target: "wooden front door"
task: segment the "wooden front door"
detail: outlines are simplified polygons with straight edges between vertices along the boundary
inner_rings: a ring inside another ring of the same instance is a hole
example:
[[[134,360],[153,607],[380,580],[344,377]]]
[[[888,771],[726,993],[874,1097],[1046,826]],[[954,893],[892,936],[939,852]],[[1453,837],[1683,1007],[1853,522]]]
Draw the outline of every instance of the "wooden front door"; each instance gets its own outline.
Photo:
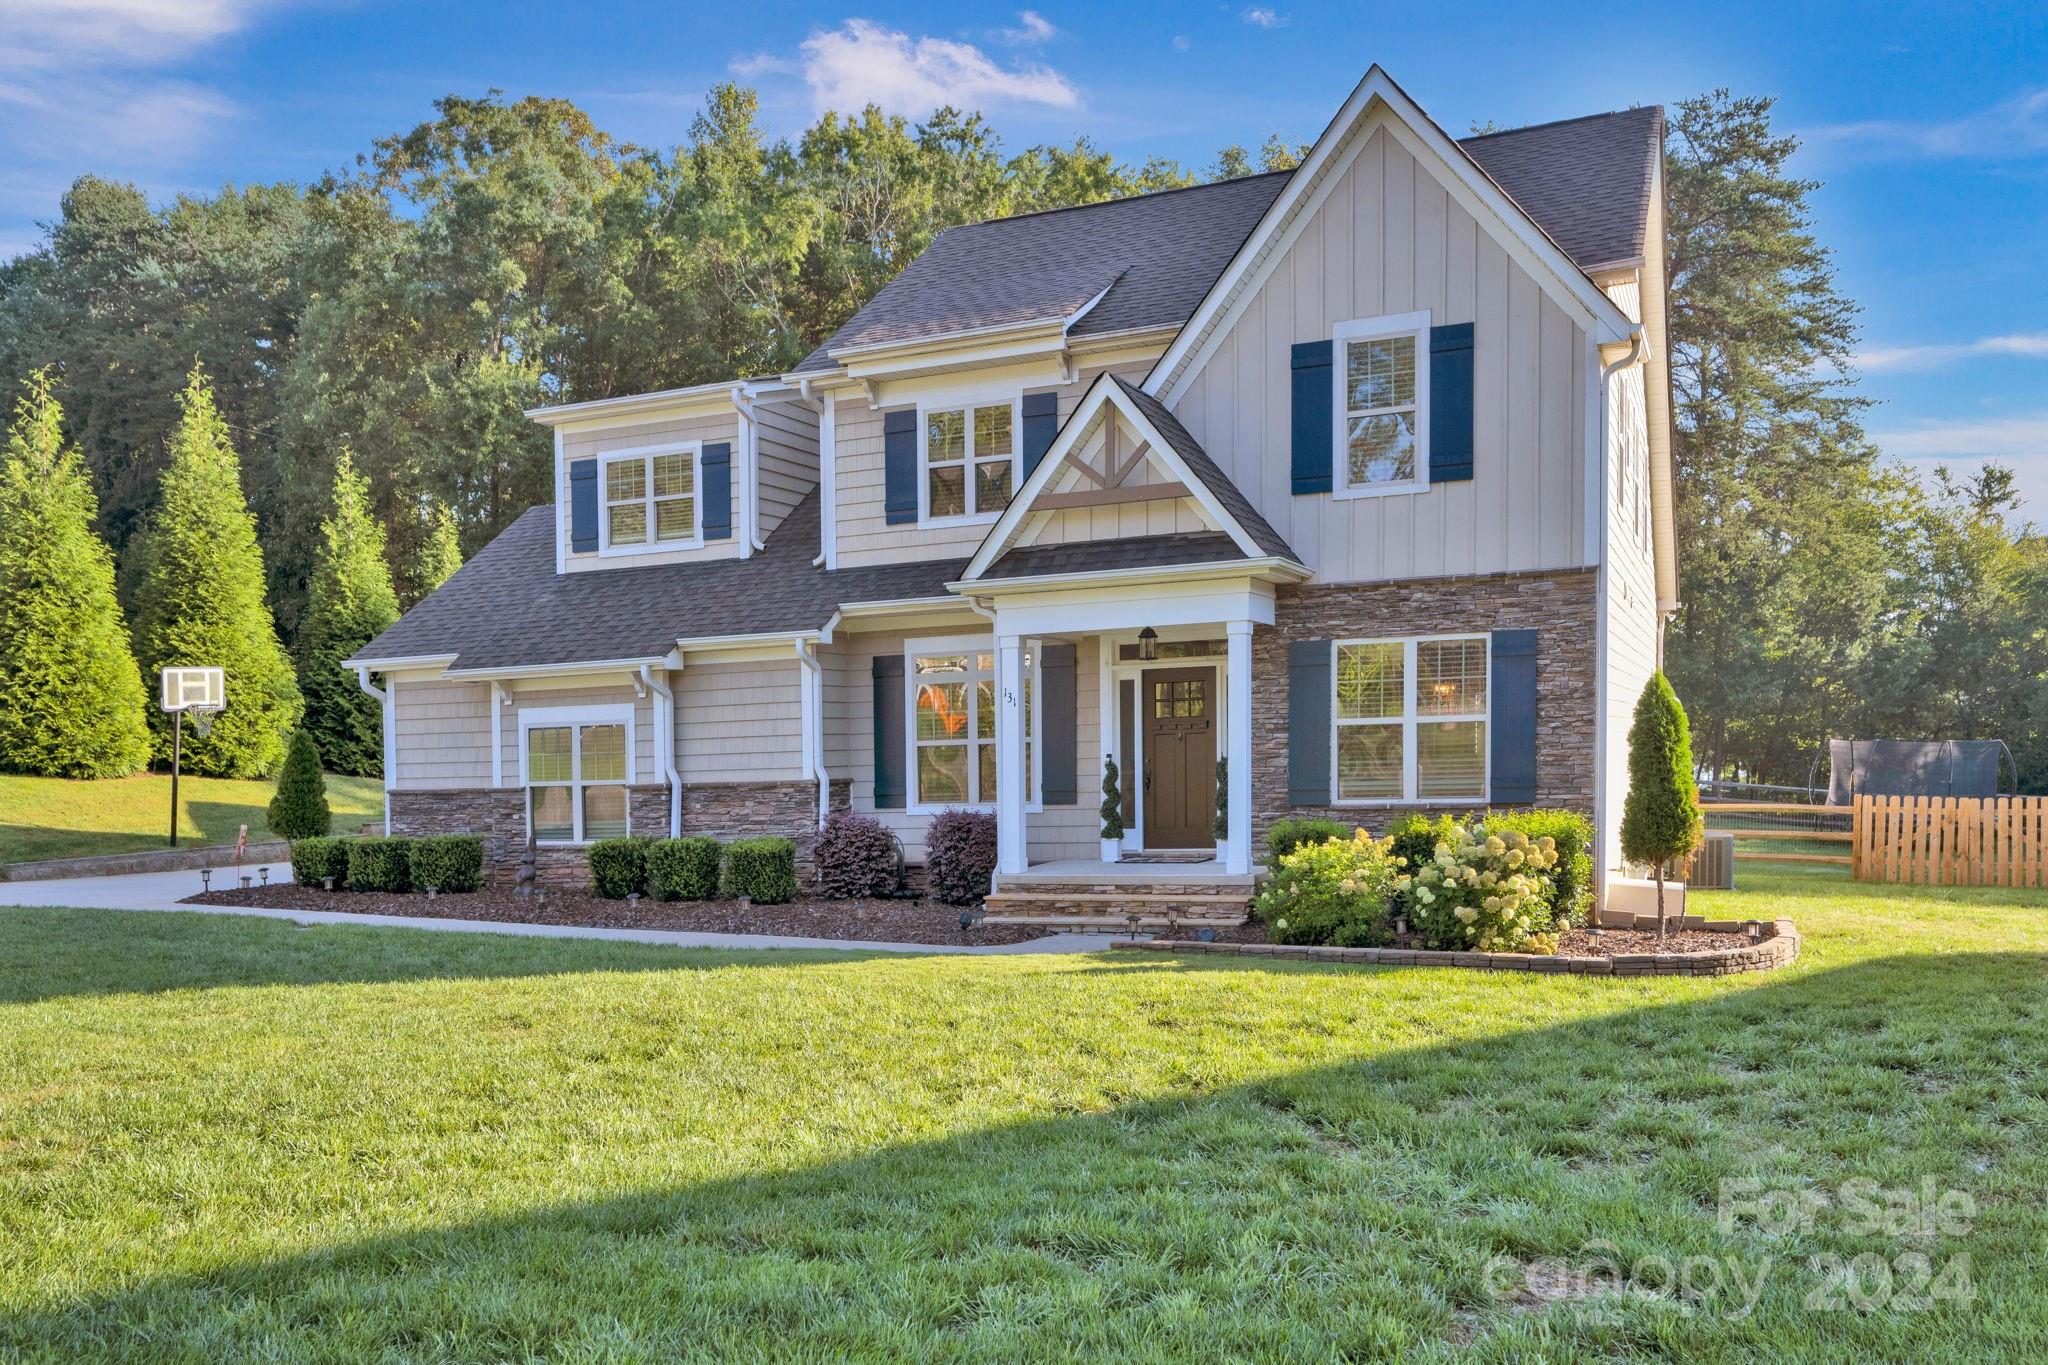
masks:
[[[1214,668],[1152,669],[1142,674],[1144,745],[1144,845],[1149,849],[1204,849],[1214,847],[1213,830],[1216,756],[1216,672]]]

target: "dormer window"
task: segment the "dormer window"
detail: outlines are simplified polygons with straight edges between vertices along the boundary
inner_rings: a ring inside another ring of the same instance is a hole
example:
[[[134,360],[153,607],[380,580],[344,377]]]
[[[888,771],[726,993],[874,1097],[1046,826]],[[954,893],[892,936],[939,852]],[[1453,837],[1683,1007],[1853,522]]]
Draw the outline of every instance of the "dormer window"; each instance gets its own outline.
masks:
[[[696,471],[698,447],[694,445],[624,452],[603,456],[601,463],[603,551],[623,553],[649,548],[692,545],[700,540]]]
[[[998,402],[922,408],[919,430],[922,476],[923,521],[994,520],[1009,503],[1016,483],[1019,419],[1016,398]]]
[[[1335,494],[1353,496],[1414,491],[1427,485],[1426,395],[1429,391],[1430,315],[1423,312],[1341,322],[1334,330],[1335,367]]]

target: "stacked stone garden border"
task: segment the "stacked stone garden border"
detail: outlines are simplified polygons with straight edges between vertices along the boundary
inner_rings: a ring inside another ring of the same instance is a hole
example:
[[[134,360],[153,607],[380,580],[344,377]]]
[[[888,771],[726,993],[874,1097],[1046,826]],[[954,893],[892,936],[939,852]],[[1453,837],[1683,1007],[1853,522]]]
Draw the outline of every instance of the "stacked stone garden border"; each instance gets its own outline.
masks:
[[[1755,925],[1758,941],[1737,947],[1685,953],[1634,953],[1597,957],[1427,950],[1403,948],[1345,948],[1322,946],[1207,942],[1161,939],[1121,939],[1112,943],[1112,948],[1294,959],[1387,966],[1468,968],[1499,971],[1616,976],[1714,976],[1774,969],[1791,963],[1798,955],[1801,940],[1792,920],[1756,921],[1698,921],[1689,917],[1685,926],[1710,932],[1746,933]]]

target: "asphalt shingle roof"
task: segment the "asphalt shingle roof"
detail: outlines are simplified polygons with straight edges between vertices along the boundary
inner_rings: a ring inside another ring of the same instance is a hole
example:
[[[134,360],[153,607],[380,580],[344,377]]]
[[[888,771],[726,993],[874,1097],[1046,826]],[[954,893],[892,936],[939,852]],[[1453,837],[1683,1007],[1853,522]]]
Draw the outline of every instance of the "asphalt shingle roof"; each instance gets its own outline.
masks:
[[[815,491],[789,514],[754,558],[556,574],[553,505],[530,508],[436,591],[353,656],[363,661],[456,654],[456,669],[489,669],[660,657],[682,638],[816,631],[845,603],[943,597],[967,561],[952,559],[829,571],[812,565],[819,542],[819,498]]]
[[[1458,144],[1549,234],[1584,271],[1641,260],[1644,253],[1651,193],[1664,135],[1663,110],[1658,106],[1648,106],[1467,138]]]
[[[1230,535],[1213,532],[1198,532],[1021,547],[1009,550],[986,571],[983,578],[1008,579],[1130,568],[1153,568],[1243,560],[1244,555]]]

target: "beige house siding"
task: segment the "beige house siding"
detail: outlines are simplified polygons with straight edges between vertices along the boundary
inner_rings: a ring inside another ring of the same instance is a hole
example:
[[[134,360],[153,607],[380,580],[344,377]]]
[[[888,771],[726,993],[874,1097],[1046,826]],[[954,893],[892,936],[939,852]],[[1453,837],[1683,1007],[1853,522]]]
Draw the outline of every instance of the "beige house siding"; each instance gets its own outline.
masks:
[[[785,662],[693,664],[669,676],[679,713],[676,733],[678,769],[684,784],[800,780],[806,776],[802,747],[801,678],[794,654]]]
[[[567,492],[567,466],[573,461],[631,448],[688,441],[732,444],[735,462],[740,458],[737,413],[729,409],[709,416],[660,420],[563,435],[561,460],[557,472],[557,534],[561,544],[569,544],[571,507]],[[736,526],[734,536],[691,548],[647,551],[604,556],[596,552],[566,553],[564,566],[570,572],[676,563],[706,562],[735,557],[741,553],[741,533]],[[739,514],[739,473],[735,465],[734,513]]]
[[[638,697],[632,685],[611,686],[553,689],[545,688],[513,689],[509,694],[513,703],[503,709],[502,726],[503,779],[505,787],[520,787],[522,773],[518,716],[526,712],[542,708],[603,706],[630,704],[633,708],[633,760],[631,780],[638,785],[665,780],[656,766],[653,735],[654,699]],[[488,771],[479,785],[488,785]]]
[[[1375,129],[1175,404],[1175,413],[1323,582],[1426,577],[1574,566],[1586,563],[1586,390],[1589,347],[1581,329],[1392,136]],[[1346,499],[1291,494],[1291,346],[1329,338],[1338,322],[1428,310],[1432,325],[1475,323],[1475,478],[1408,494]]]
[[[800,400],[758,401],[754,408],[757,426],[758,487],[761,537],[765,540],[788,514],[819,482],[819,415]]]
[[[396,752],[395,788],[402,790],[438,790],[488,787],[491,779],[490,726],[491,693],[488,684],[399,680],[392,687]]]

